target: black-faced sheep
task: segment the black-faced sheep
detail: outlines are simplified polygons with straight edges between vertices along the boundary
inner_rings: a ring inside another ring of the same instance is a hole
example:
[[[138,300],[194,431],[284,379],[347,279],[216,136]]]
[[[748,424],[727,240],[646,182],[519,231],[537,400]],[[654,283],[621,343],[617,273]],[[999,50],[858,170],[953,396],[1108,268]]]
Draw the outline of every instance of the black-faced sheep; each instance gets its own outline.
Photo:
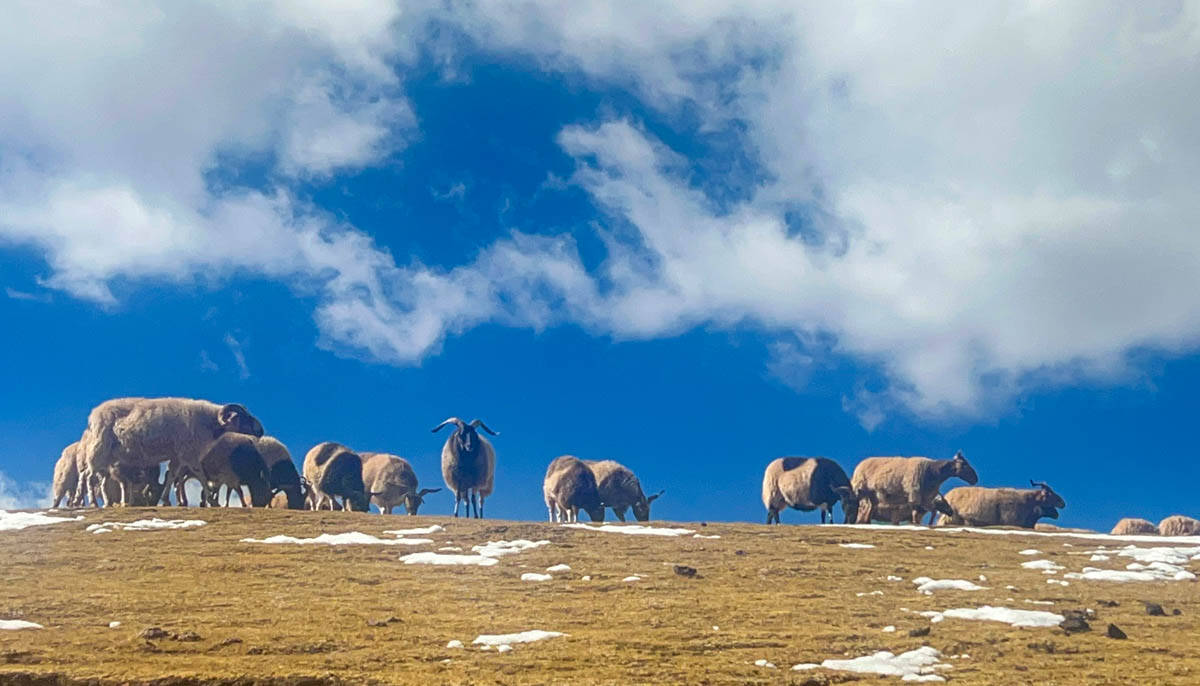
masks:
[[[764,472],[762,488],[762,500],[767,512],[767,524],[780,523],[780,512],[788,507],[802,511],[820,510],[822,523],[826,523],[826,515],[833,522],[833,506],[841,501],[846,524],[856,520],[858,508],[858,500],[843,469],[834,461],[826,458],[798,457],[780,457],[769,463]]]
[[[231,495],[236,492],[243,508],[246,504],[242,489],[248,487],[251,495],[250,502],[252,507],[267,507],[273,495],[267,464],[259,450],[256,438],[247,434],[227,433],[212,441],[199,462],[199,476],[203,489],[201,498],[204,504],[215,505],[217,492],[222,485],[226,487],[225,507],[229,506]]]
[[[930,512],[931,525],[936,515],[932,501],[944,481],[955,476],[973,485],[979,478],[960,450],[951,460],[934,460],[923,457],[870,457],[858,464],[851,479],[851,486],[858,495],[869,493],[871,497],[864,500],[870,504],[864,508],[860,502],[858,522],[869,522],[875,518],[871,510],[871,506],[882,506],[890,511],[907,506],[909,512],[907,518],[914,524],[919,524],[923,512]]]
[[[309,482],[313,509],[323,509],[327,502],[331,510],[335,505],[334,496],[343,498],[342,509],[366,512],[369,508],[369,493],[365,490],[363,479],[362,460],[360,456],[341,444],[325,441],[315,446],[306,454],[303,465],[303,476]]]
[[[1065,507],[1065,500],[1044,482],[1030,482],[1037,488],[1027,489],[972,487],[960,487],[950,490],[945,497],[954,514],[942,517],[941,524],[976,526],[1008,526],[1032,529],[1040,517],[1058,518],[1058,510]]]
[[[637,521],[648,521],[650,517],[650,505],[663,494],[663,489],[651,496],[645,496],[639,480],[633,472],[622,464],[612,460],[583,460],[591,470],[596,480],[601,499],[605,506],[610,507],[618,520],[624,522],[627,510],[631,508]]]
[[[454,517],[458,516],[460,502],[467,502],[467,515],[471,517],[473,505],[475,517],[482,518],[484,499],[490,495],[493,489],[495,465],[495,452],[491,443],[476,431],[480,428],[494,436],[498,435],[477,418],[468,424],[455,416],[447,419],[432,429],[435,433],[449,424],[454,424],[456,429],[443,446],[441,464],[444,481],[455,496]]]
[[[564,455],[553,460],[548,467],[543,484],[544,499],[548,509],[551,522],[578,522],[578,514],[580,509],[586,510],[593,521],[604,521],[605,507],[600,495],[595,476],[590,468],[575,456]]]
[[[398,456],[385,453],[365,452],[359,454],[363,460],[363,478],[366,489],[372,493],[372,500],[383,514],[391,514],[394,507],[403,506],[408,515],[416,515],[425,495],[432,493],[439,492],[441,488],[427,489],[419,489],[415,472],[408,461]]]

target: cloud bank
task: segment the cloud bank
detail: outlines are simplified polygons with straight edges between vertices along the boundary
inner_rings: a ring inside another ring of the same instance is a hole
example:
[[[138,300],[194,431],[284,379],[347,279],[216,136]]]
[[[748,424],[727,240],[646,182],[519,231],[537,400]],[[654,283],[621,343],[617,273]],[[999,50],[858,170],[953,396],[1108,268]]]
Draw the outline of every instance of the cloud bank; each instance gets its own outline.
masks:
[[[871,426],[896,407],[929,418],[983,414],[1031,386],[1124,379],[1132,350],[1192,351],[1200,340],[1200,237],[1194,183],[1199,168],[1200,12],[1195,4],[941,3],[796,7],[793,3],[699,3],[677,8],[518,2],[417,6],[366,2],[337,6],[284,3],[262,5],[26,7],[0,33],[0,115],[13,124],[0,131],[0,241],[39,247],[50,269],[45,286],[106,305],[118,277],[188,282],[211,270],[320,284],[315,318],[325,347],[386,363],[409,364],[437,351],[443,340],[487,322],[534,329],[567,324],[621,340],[671,336],[695,327],[753,327],[773,337],[768,368],[795,387],[826,357],[848,357],[880,381],[848,389],[843,404]],[[597,211],[607,257],[598,268],[586,269],[570,236],[514,231],[448,271],[395,259],[365,234],[297,198],[295,186],[400,157],[420,115],[404,97],[404,75],[435,23],[461,39],[437,46],[448,64],[475,50],[571,78],[578,75],[627,88],[687,133],[730,143],[700,161],[670,149],[629,116],[563,123],[556,142],[577,164],[569,183],[587,192]],[[234,172],[251,163],[268,168],[266,184],[242,185]]]

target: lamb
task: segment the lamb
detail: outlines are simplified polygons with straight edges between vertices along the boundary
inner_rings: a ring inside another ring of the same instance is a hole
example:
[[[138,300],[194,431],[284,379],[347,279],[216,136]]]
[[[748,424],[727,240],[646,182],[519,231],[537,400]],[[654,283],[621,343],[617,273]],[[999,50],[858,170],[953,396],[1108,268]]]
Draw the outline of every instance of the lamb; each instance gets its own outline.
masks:
[[[942,516],[940,523],[945,524],[975,526],[1008,526],[1032,529],[1040,517],[1058,518],[1058,509],[1066,507],[1064,499],[1045,483],[1031,481],[1032,489],[961,487],[950,490],[945,497],[954,514]]]
[[[1116,523],[1109,535],[1158,535],[1159,531],[1158,527],[1150,521],[1139,518],[1123,518]]]
[[[879,504],[872,493],[866,491],[856,495],[858,512],[855,522],[861,524],[876,522],[889,522],[896,525],[902,520],[908,521],[912,517],[911,506],[906,504],[891,506]],[[936,517],[940,515],[953,515],[954,511],[941,493],[935,495],[931,503],[932,508],[930,512]],[[924,514],[923,507],[920,514]]]
[[[303,476],[309,482],[312,509],[322,509],[327,502],[332,511],[336,503],[333,496],[343,497],[342,510],[369,511],[369,497],[377,494],[367,492],[364,486],[362,458],[343,445],[332,442],[324,442],[315,446],[306,454],[303,465]]]
[[[479,418],[467,423],[456,417],[450,417],[432,429],[434,433],[451,423],[457,426],[456,430],[446,441],[443,447],[441,465],[444,482],[455,495],[454,516],[458,517],[459,503],[465,501],[467,505],[467,515],[471,516],[472,505],[475,517],[482,518],[484,499],[490,495],[493,489],[495,465],[495,452],[491,443],[476,431],[480,427],[493,436],[500,435],[487,427]]]
[[[220,405],[208,401],[182,398],[119,398],[103,402],[91,411],[81,442],[82,465],[80,469],[80,483],[89,485],[92,475],[99,475],[102,481],[114,478],[120,483],[120,503],[128,505],[129,485],[113,467],[118,464],[136,467],[156,467],[163,461],[169,462],[165,483],[176,488],[181,505],[187,504],[181,488],[189,473],[199,473],[198,461],[209,444],[222,434],[233,432],[262,437],[263,425],[244,407],[237,404]]]
[[[76,458],[79,442],[75,441],[64,448],[55,464],[52,484],[53,508],[58,508],[61,502],[66,501],[67,506],[74,506],[76,501],[79,482],[79,473]]]
[[[605,513],[605,506],[602,500],[594,473],[584,462],[573,456],[565,455],[557,458],[551,462],[547,470],[543,485],[544,499],[548,509],[550,522],[578,522],[579,509],[585,509],[593,521],[603,522]]]
[[[365,452],[360,454],[363,460],[363,477],[366,488],[374,494],[372,499],[382,514],[391,514],[394,507],[403,506],[408,515],[416,515],[425,495],[432,493],[439,492],[440,488],[418,490],[418,481],[413,469],[408,461],[400,457],[385,453]]]
[[[252,507],[267,507],[273,496],[268,467],[258,447],[257,439],[250,435],[235,433],[226,433],[212,441],[199,461],[200,479],[203,489],[201,497],[203,504],[215,506],[220,485],[226,487],[225,507],[229,506],[231,495],[236,492],[241,506],[246,507],[242,486],[249,487]]]
[[[762,501],[767,510],[767,524],[780,523],[780,512],[787,507],[802,511],[820,510],[822,524],[826,523],[826,515],[833,522],[833,506],[841,501],[846,524],[854,521],[858,513],[858,500],[843,469],[835,461],[821,457],[781,457],[770,462],[764,472],[762,487]]]
[[[158,503],[164,489],[164,484],[159,481],[159,466],[139,467],[119,464],[112,468],[117,470],[126,483],[130,484],[128,494],[128,505],[138,507],[150,507]],[[114,478],[104,482],[101,490],[106,503],[116,503],[120,501],[120,479]]]
[[[1195,519],[1187,516],[1175,514],[1164,518],[1158,525],[1158,531],[1160,535],[1167,536],[1196,536],[1200,535],[1200,520]]]
[[[634,473],[622,464],[611,460],[584,460],[584,464],[588,466],[596,480],[601,499],[605,506],[611,507],[618,520],[624,522],[627,509],[631,508],[637,521],[648,521],[650,514],[650,504],[666,491],[661,490],[657,493],[648,497],[643,493],[640,482]]]
[[[936,516],[932,502],[942,483],[952,477],[957,477],[972,485],[977,484],[978,476],[960,451],[950,460],[934,460],[923,457],[871,457],[860,462],[855,469],[851,481],[851,486],[860,497],[865,493],[870,495],[866,499],[871,506],[883,506],[894,512],[893,523],[898,523],[898,517],[903,515],[903,506],[907,506],[912,524],[919,524],[923,512],[931,512],[930,524]],[[859,506],[858,521],[864,523],[873,520],[872,507],[863,508]]]

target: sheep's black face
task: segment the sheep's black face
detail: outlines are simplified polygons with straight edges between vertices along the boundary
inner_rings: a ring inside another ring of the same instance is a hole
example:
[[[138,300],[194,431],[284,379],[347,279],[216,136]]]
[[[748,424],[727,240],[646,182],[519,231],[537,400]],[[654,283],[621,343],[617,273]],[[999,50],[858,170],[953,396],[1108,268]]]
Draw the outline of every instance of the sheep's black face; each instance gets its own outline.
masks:
[[[1065,508],[1065,501],[1062,497],[1047,486],[1042,486],[1039,493],[1038,498],[1039,503],[1045,507],[1056,508]]]
[[[649,520],[650,516],[650,505],[648,500],[643,497],[632,505],[632,511],[636,520],[640,522],[645,522]]]
[[[423,504],[423,498],[415,493],[409,493],[404,496],[404,506],[408,515],[416,515],[420,506]]]
[[[1055,519],[1059,518],[1058,510],[1052,506],[1041,506],[1039,509],[1039,513],[1041,517]]]
[[[961,479],[970,485],[974,485],[978,483],[978,478],[977,474],[971,465],[966,460],[962,453],[958,451],[952,461],[953,466],[952,471],[953,475]]]
[[[603,522],[605,517],[605,507],[601,505],[592,507],[585,508],[592,522]],[[642,522],[646,520],[638,520]]]
[[[477,448],[479,439],[475,429],[468,425],[464,425],[455,435],[458,451],[462,454],[472,454]]]
[[[953,516],[954,512],[945,498],[939,495],[931,502],[935,510],[935,511],[949,516]]]

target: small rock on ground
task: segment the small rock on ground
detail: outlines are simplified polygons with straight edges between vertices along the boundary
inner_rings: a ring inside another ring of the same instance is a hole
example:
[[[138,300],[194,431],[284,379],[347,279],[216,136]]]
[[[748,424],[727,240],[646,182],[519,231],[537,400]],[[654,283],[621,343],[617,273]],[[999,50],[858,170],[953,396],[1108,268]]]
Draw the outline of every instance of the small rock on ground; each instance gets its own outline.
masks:
[[[674,574],[690,578],[697,576],[697,569],[686,565],[680,565],[677,564],[673,566]]]
[[[1106,634],[1109,638],[1116,639],[1126,639],[1127,635],[1118,627],[1114,624],[1109,623]]]
[[[908,632],[908,636],[913,637],[919,637],[928,636],[931,632],[931,628],[928,626],[921,626],[923,627],[914,628]]]
[[[1143,601],[1145,608],[1147,614],[1151,616],[1165,616],[1166,614],[1164,610],[1160,604],[1156,603]]]
[[[159,627],[148,627],[138,634],[139,637],[148,640],[162,639],[168,637],[169,633]]]
[[[1090,631],[1091,628],[1087,621],[1078,616],[1066,617],[1058,626],[1063,629],[1065,633],[1070,634],[1085,632]]]

